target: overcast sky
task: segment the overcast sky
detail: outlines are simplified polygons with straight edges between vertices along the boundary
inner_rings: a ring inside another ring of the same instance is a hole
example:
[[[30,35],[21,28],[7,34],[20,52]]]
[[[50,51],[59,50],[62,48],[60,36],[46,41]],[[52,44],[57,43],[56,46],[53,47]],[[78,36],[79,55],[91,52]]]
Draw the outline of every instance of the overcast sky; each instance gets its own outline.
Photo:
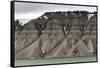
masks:
[[[23,2],[25,3],[21,2],[16,2],[15,5],[15,19],[34,19],[42,15],[43,13],[48,12],[61,11],[70,11],[79,10],[83,10],[87,11],[92,12],[96,11],[96,7],[83,6],[79,6],[65,5],[59,5],[55,4],[57,5],[53,4],[47,4],[33,3],[27,3]]]

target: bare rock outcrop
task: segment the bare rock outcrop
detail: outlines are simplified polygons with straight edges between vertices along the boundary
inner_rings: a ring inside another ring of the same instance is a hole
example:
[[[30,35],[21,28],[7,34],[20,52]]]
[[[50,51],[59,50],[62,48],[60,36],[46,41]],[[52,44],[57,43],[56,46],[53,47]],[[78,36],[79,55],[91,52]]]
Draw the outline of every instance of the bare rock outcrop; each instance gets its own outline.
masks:
[[[38,18],[34,20],[34,19],[31,20],[27,23],[22,26],[20,24],[20,27],[18,22],[19,21],[17,21],[15,33],[15,55],[16,59],[27,58],[31,59],[32,58],[44,58],[61,57],[66,57],[83,56],[95,56],[96,54],[96,37],[97,31],[96,29],[97,25],[96,18],[96,14],[95,14],[89,18],[88,17],[89,13],[85,11],[75,11],[71,12],[70,11],[66,12],[47,12]],[[81,38],[86,37],[83,39]]]

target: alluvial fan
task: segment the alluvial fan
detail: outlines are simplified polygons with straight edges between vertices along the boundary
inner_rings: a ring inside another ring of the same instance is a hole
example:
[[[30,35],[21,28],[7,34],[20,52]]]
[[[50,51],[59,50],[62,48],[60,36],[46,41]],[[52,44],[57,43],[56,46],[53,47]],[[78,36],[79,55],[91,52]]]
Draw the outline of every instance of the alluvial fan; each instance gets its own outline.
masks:
[[[62,57],[66,57],[83,56],[95,56],[96,54],[96,36],[97,32],[96,29],[97,25],[96,17],[96,13],[92,13],[94,14],[90,17],[89,15],[90,13],[86,11],[69,11],[67,12],[47,12],[41,16],[39,18],[30,20],[30,21],[23,25],[22,26],[20,22],[19,24],[19,20],[16,20],[15,23],[15,55],[16,59],[25,58],[30,58],[28,59],[35,58],[45,58]]]

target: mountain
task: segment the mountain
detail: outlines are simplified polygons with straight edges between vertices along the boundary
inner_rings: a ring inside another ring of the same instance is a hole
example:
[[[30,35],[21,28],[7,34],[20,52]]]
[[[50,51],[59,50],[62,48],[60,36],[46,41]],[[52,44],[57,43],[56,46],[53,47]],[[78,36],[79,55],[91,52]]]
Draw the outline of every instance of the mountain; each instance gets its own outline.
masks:
[[[74,57],[78,55],[79,56],[83,56],[83,54],[86,56],[90,56],[91,55],[87,54],[88,48],[88,40],[91,39],[93,43],[94,50],[96,53],[96,39],[97,29],[96,31],[97,24],[96,26],[97,22],[96,14],[87,12],[88,11],[72,11],[74,12],[69,11],[67,12],[47,12],[43,14],[43,15],[36,19],[26,20],[19,20],[19,22],[23,22],[24,24],[24,25],[19,27],[19,29],[16,29],[15,34],[15,53],[16,59],[21,58],[38,58],[57,57],[69,57],[69,56],[68,52],[71,51],[71,54],[75,53],[73,54],[75,55],[69,55]],[[80,50],[76,53],[73,52],[75,52],[76,49]],[[74,44],[70,41],[74,40]],[[90,18],[90,15],[88,14],[93,14]],[[74,49],[72,45],[75,45],[75,47],[74,46]],[[80,49],[83,47],[84,50]],[[76,46],[79,42],[80,44]],[[81,47],[81,42],[83,46]],[[81,52],[81,54],[77,54],[80,52]],[[80,39],[82,41],[80,42],[79,41]],[[84,39],[81,38],[84,37]],[[18,24],[17,27],[19,24],[18,22]],[[86,52],[84,53],[82,52]]]

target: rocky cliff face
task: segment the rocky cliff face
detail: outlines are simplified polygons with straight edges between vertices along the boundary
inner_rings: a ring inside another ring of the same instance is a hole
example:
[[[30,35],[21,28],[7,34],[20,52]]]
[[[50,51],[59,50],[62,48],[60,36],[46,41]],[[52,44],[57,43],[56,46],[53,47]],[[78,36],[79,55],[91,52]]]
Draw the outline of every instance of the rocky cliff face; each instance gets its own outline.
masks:
[[[28,23],[24,24],[24,26],[20,26],[20,28],[16,29],[15,34],[15,55],[16,59],[21,58],[43,58],[60,57],[65,57],[82,56],[95,56],[96,54],[96,22],[96,14],[95,14],[88,19],[88,17],[89,13],[84,11],[77,12],[73,11],[75,12],[47,12],[38,18],[34,20],[29,21]],[[89,40],[91,40],[93,45],[94,46],[88,46]],[[93,50],[92,53],[92,55],[90,51],[89,52],[89,48]],[[79,41],[80,40],[82,41]]]

